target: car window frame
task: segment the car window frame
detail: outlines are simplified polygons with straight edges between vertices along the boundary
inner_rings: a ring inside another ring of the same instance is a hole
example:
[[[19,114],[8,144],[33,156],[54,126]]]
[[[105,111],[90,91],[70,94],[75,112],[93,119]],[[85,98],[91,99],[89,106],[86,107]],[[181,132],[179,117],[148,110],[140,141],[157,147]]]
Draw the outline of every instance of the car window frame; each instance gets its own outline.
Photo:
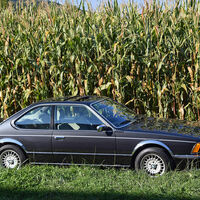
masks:
[[[84,104],[76,103],[61,103],[55,104],[54,102],[53,107],[52,117],[53,119],[53,129],[54,131],[63,132],[82,131],[98,131],[96,130],[88,130],[90,129],[86,130],[62,130],[56,129],[54,118],[54,114],[55,112],[56,106],[78,106],[85,107],[87,109],[99,119],[102,123],[103,124],[113,129],[113,127],[111,127],[109,123],[106,123],[108,122],[104,120],[99,114],[100,113],[96,113],[90,106]]]
[[[18,130],[30,131],[37,130],[42,131],[46,131],[53,130],[53,123],[52,118],[53,110],[53,106],[50,104],[39,104],[41,105],[36,105],[27,110],[20,115],[18,117],[11,121],[11,126]],[[48,107],[46,106],[51,107],[51,112],[50,125],[49,129],[27,129],[18,127],[15,123],[21,118],[29,112],[40,107]]]
[[[62,131],[60,132],[67,131],[73,131],[71,130],[58,130],[54,128],[54,116],[55,106],[58,105],[71,105],[84,106],[92,112],[102,123],[103,124],[110,128],[114,131],[115,131],[115,127],[112,126],[112,122],[111,124],[99,113],[92,107],[90,106],[93,104],[86,105],[86,104],[63,102],[53,102],[51,103],[39,104],[28,107],[24,109],[24,112],[19,111],[19,113],[20,115],[15,118],[10,122],[11,126],[17,130],[31,131],[35,130],[44,131],[50,131],[48,130],[57,131]],[[50,128],[48,129],[26,129],[20,128],[15,125],[15,122],[20,118],[33,109],[37,108],[38,107],[42,107],[44,106],[50,106],[52,107],[51,114],[51,121]],[[87,130],[75,130],[78,131],[89,131]],[[103,101],[101,100],[97,101],[95,101],[95,103],[98,102]]]

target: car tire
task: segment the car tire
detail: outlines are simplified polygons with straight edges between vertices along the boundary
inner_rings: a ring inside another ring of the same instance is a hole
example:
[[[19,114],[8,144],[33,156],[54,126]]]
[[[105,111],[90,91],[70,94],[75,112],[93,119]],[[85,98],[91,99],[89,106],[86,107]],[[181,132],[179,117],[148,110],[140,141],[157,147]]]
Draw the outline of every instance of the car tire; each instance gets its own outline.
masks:
[[[163,149],[155,147],[151,147],[143,150],[138,154],[135,160],[135,171],[142,170],[144,171],[151,176],[154,176],[163,175],[165,172],[170,170],[172,166],[171,158],[167,155]]]
[[[25,163],[26,159],[26,157],[20,148],[14,145],[6,145],[0,148],[0,166],[6,168],[12,169],[14,168],[18,168]]]

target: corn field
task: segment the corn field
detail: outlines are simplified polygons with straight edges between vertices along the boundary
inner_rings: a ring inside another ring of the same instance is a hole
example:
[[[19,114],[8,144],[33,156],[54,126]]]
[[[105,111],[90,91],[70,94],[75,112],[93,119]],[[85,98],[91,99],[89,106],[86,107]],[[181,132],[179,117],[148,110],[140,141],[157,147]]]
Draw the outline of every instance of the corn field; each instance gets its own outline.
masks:
[[[174,4],[162,4],[156,1],[145,4],[142,8],[138,8],[134,3],[119,6],[117,1],[100,6],[97,10],[85,9],[84,4],[79,8],[68,4],[61,6],[53,4],[37,3],[33,2],[25,5],[17,6],[10,5],[5,9],[0,9],[0,117],[6,118],[15,112],[36,101],[52,97],[79,95],[103,95],[111,97],[133,109],[137,113],[144,113],[151,116],[192,120],[200,120],[200,15],[200,2],[193,0],[179,1]]]

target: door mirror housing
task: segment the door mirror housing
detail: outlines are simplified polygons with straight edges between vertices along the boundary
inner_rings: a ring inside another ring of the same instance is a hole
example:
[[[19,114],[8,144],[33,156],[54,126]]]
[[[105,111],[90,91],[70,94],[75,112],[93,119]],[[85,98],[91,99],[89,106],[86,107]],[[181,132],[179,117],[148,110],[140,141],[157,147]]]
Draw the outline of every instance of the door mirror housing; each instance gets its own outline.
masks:
[[[97,127],[97,131],[100,132],[113,130],[111,128],[103,124],[98,126]]]

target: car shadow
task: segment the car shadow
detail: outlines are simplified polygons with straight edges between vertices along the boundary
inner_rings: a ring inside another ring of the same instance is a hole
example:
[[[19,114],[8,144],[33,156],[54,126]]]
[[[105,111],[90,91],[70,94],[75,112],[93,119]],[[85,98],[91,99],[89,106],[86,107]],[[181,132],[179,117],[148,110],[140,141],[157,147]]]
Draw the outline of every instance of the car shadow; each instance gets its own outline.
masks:
[[[56,200],[107,200],[199,200],[199,198],[195,197],[189,197],[173,196],[175,195],[169,196],[154,193],[142,194],[137,194],[139,193],[134,194],[130,194],[124,193],[125,194],[114,192],[115,191],[107,192],[75,192],[65,191],[63,192],[58,190],[58,191],[47,190],[37,191],[26,190],[22,191],[23,190],[8,189],[0,188],[0,199],[3,200]]]

